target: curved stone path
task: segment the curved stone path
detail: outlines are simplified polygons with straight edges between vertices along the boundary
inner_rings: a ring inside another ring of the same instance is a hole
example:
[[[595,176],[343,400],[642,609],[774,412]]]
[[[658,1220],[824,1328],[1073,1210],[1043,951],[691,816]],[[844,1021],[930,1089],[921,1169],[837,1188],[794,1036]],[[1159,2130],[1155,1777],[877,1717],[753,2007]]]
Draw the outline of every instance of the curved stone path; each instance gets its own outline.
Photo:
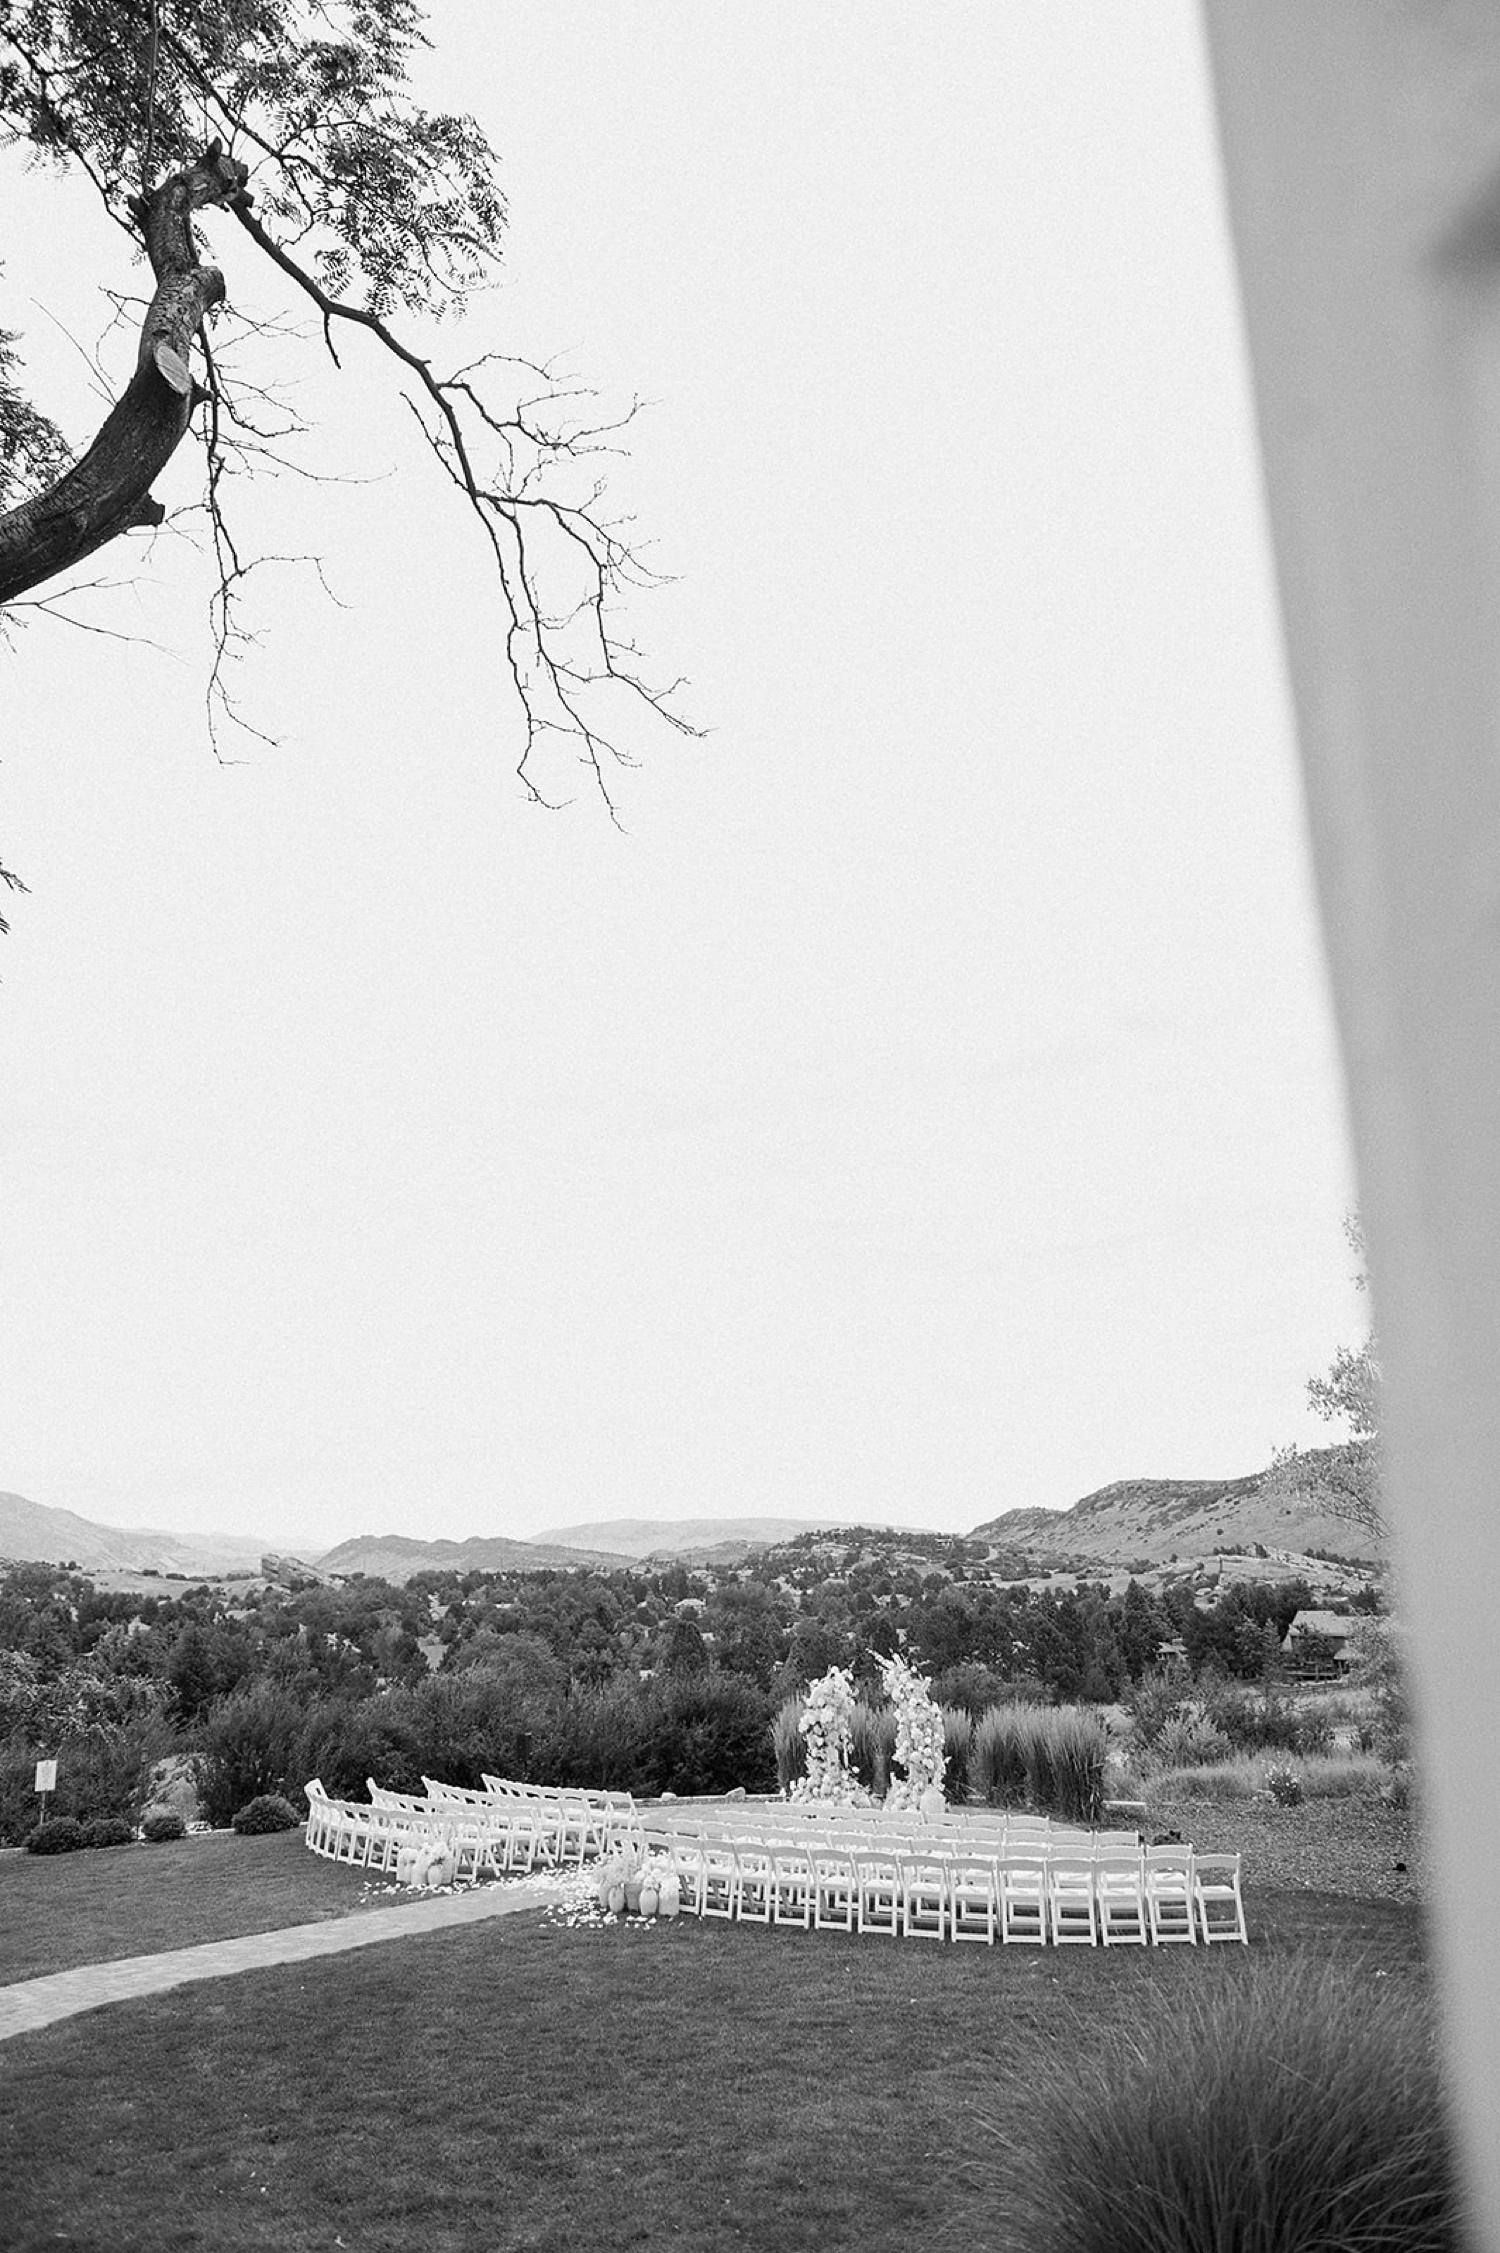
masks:
[[[0,2042],[83,2012],[183,1985],[284,1963],[301,1961],[547,1905],[563,1897],[557,1887],[496,1885],[179,1949],[88,1965],[0,1987]]]

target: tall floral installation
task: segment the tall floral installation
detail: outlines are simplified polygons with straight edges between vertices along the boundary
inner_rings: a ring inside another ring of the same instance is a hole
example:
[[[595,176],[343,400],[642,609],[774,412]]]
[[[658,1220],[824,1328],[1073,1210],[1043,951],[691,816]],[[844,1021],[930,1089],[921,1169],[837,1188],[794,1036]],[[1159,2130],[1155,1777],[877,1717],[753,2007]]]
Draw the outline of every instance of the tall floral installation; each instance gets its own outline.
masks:
[[[855,1702],[854,1684],[849,1670],[835,1667],[809,1686],[799,1727],[806,1739],[807,1771],[789,1786],[791,1799],[846,1805],[869,1805],[871,1795],[851,1772],[852,1718]]]
[[[891,1765],[893,1773],[885,1805],[896,1810],[915,1810],[925,1815],[943,1812],[944,1731],[941,1711],[932,1698],[928,1679],[917,1674],[898,1653],[879,1658],[883,1686],[896,1714],[896,1736]]]

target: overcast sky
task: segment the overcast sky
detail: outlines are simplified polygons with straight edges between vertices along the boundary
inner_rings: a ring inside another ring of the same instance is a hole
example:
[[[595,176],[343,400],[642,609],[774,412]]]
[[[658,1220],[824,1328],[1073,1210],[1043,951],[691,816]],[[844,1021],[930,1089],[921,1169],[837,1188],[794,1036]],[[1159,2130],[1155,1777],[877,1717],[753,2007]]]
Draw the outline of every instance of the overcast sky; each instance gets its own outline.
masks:
[[[765,0],[758,7],[473,4],[436,8],[430,96],[474,109],[502,154],[512,222],[506,277],[440,351],[552,353],[614,406],[648,399],[612,488],[674,583],[630,618],[660,672],[686,672],[701,742],[645,731],[614,829],[586,788],[559,814],[526,803],[479,543],[431,475],[375,355],[351,348],[341,380],[305,354],[306,463],[365,482],[265,486],[243,517],[265,550],[322,556],[337,607],[303,566],[268,577],[239,692],[278,746],[216,764],[202,724],[204,565],[181,539],[132,540],[137,582],[87,615],[150,640],[127,646],[38,620],[1,659],[0,857],[29,881],[1,950],[0,1486],[113,1523],[250,1531],[313,1551],[360,1530],[463,1537],[622,1515],[843,1514],[962,1529],[1014,1505],[1064,1506],[1113,1478],[1245,1474],[1287,1440],[1320,1441],[1302,1386],[1361,1325],[1340,1218],[1354,1197],[1314,910],[1200,27],[1187,0],[1008,0],[1005,6]],[[83,339],[102,327],[98,285],[128,283],[124,239],[50,182],[9,173],[0,326],[24,328],[80,435],[92,415],[82,365],[34,299]],[[209,221],[237,301],[274,302],[231,226]],[[190,500],[198,462],[185,447],[159,493]]]

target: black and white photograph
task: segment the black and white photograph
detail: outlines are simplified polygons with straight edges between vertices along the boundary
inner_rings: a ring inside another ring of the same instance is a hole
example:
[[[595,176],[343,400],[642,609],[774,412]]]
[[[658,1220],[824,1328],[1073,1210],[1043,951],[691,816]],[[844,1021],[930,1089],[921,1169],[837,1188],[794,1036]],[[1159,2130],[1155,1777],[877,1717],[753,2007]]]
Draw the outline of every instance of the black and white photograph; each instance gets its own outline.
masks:
[[[473,2253],[1500,2253],[1500,1414],[1500,13],[1471,0],[0,0],[0,2253]]]

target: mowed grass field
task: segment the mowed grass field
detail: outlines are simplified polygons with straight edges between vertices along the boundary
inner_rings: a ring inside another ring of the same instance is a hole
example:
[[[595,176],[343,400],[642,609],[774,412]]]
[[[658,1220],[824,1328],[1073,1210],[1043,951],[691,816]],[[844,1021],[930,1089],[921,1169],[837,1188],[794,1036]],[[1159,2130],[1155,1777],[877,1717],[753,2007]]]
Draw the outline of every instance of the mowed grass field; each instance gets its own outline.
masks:
[[[1147,2051],[1170,2042],[1183,1995],[1208,1983],[1256,1982],[1307,1953],[1429,2005],[1418,1911],[1403,1904],[1250,1887],[1251,1950],[1010,1950],[695,1923],[567,1928],[535,1912],[121,2004],[0,2045],[0,2241],[5,2247],[362,2249],[362,2253],[448,2253],[448,2248],[692,2248],[1025,2250],[1007,2214],[1010,2161],[1035,2125],[1035,2076],[1045,2061],[1079,2059],[1123,2028]],[[93,1889],[114,1864],[113,1954],[138,1952],[137,1917],[157,1946],[216,1936],[237,1901],[243,1931],[361,1906],[362,1874],[319,1865],[294,1836],[0,1866],[0,1933],[24,1904],[37,1937],[52,1922],[53,1969],[78,1960],[82,1936],[46,1900],[103,1915]],[[175,1922],[166,1941],[154,1929],[170,1874]]]
[[[342,1916],[375,1900],[363,1873],[335,1866],[305,1850],[301,1831],[244,1838],[226,1830],[178,1841],[56,1856],[0,1855],[0,1985],[84,1965]]]

